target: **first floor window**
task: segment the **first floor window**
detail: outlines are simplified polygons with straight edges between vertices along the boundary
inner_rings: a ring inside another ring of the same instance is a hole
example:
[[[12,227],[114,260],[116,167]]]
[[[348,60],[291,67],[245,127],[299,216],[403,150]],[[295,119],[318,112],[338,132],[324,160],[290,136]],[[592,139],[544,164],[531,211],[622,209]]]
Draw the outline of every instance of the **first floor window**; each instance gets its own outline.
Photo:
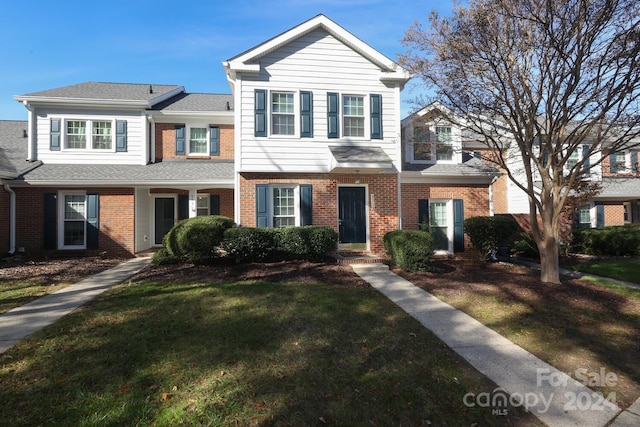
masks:
[[[434,250],[449,250],[449,230],[447,210],[447,202],[441,201],[443,202],[430,202],[429,207],[430,219],[430,228],[434,241]]]
[[[364,124],[365,120],[364,103],[364,98],[360,96],[347,95],[343,97],[343,109],[344,131],[344,137],[364,137],[365,133]]]
[[[580,229],[591,228],[592,223],[591,220],[591,210],[590,206],[582,206],[578,207],[578,216],[579,220],[578,227]]]
[[[277,135],[295,135],[295,129],[294,94],[292,93],[284,93],[274,92],[272,95],[272,134]]]
[[[86,121],[72,120],[67,122],[66,131],[66,148],[73,149],[86,149]]]
[[[63,246],[85,246],[86,202],[86,195],[64,195],[63,236]]]
[[[189,154],[208,154],[207,139],[207,128],[191,127],[189,137]]]
[[[210,209],[209,211],[209,206],[210,196],[208,195],[198,195],[196,200],[197,202],[197,216],[204,216],[209,215]]]
[[[296,225],[295,216],[295,192],[293,187],[273,187],[273,227],[292,227]]]
[[[92,140],[92,145],[93,149],[112,149],[112,123],[109,121],[93,121]]]

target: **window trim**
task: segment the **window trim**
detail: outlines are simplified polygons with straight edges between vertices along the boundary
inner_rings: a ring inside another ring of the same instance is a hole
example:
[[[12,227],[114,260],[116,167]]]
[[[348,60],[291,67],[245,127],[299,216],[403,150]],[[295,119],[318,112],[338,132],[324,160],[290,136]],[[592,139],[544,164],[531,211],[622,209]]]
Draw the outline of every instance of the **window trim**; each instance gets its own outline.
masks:
[[[269,138],[288,139],[301,138],[301,125],[300,123],[301,119],[300,90],[282,89],[269,89],[267,92],[267,112],[268,116],[267,129],[268,130],[267,134]],[[292,95],[293,101],[293,113],[287,113],[287,115],[291,115],[293,119],[294,130],[293,134],[278,134],[274,133],[273,117],[277,114],[285,114],[283,113],[274,113],[273,108],[273,96],[276,94],[283,94]]]
[[[429,199],[429,227],[432,227],[431,221],[433,209],[432,210],[432,205],[436,203],[443,203],[445,206],[446,221],[447,233],[447,241],[448,239],[447,250],[439,249],[434,252],[437,254],[449,254],[454,253],[454,214],[453,199]]]
[[[116,153],[116,128],[118,119],[114,118],[83,118],[85,117],[73,118],[68,117],[59,119],[62,121],[61,130],[62,143],[61,145],[62,151],[73,152],[91,152]],[[111,148],[94,148],[94,143],[93,139],[94,135],[93,130],[94,123],[110,123],[111,127]],[[68,143],[69,139],[68,126],[70,122],[85,122],[85,148],[69,148]],[[57,119],[57,117],[51,117],[51,119]]]
[[[370,109],[367,105],[367,96],[361,94],[347,93],[342,93],[340,96],[340,106],[339,110],[341,127],[342,138],[357,139],[357,140],[370,139],[370,128],[368,125],[367,117],[370,117]],[[362,118],[362,135],[346,135],[346,118]],[[362,115],[354,115],[345,113],[346,102],[345,101],[346,98],[357,98],[361,100],[362,104]]]
[[[273,228],[281,228],[275,226],[274,223],[276,217],[275,213],[274,192],[275,189],[286,188],[291,188],[295,191],[293,192],[294,212],[294,226],[296,227],[300,226],[301,222],[300,190],[300,184],[270,184],[268,187],[268,200],[269,226]]]
[[[633,171],[633,166],[631,160],[631,151],[627,149],[623,149],[615,151],[616,160],[615,165],[616,163],[616,170],[613,174],[631,174]],[[624,164],[623,169],[621,166],[622,162]],[[623,158],[622,161],[620,160],[621,156]]]
[[[207,193],[197,193],[196,196],[196,216],[207,216],[211,214],[210,197],[211,195]],[[205,207],[199,207],[198,205],[198,201],[201,200],[206,200],[206,210],[207,210],[206,214],[200,215],[198,211],[201,209],[205,209]]]
[[[70,250],[87,249],[87,214],[88,206],[87,193],[84,191],[60,191],[58,194],[58,248],[61,250]],[[83,222],[84,226],[83,233],[83,245],[64,245],[64,234],[65,230],[64,227],[66,222],[65,218],[66,196],[84,196],[84,217]]]
[[[185,124],[185,155],[190,156],[199,156],[206,157],[210,156],[210,125],[206,124],[196,123],[192,123],[188,124]],[[205,129],[205,149],[203,153],[195,152],[191,152],[191,129],[201,129],[203,128]]]

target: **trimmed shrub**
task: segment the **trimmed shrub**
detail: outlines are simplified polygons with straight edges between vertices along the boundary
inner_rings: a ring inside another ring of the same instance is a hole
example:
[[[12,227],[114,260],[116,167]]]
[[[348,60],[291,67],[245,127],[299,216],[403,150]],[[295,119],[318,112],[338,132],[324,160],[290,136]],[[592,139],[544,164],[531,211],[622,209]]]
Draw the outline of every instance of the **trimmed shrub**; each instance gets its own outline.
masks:
[[[501,245],[510,237],[519,230],[519,225],[513,217],[509,216],[478,216],[465,219],[463,225],[464,231],[469,237],[473,247],[485,258],[496,252]]]
[[[396,230],[386,233],[383,238],[383,241],[386,252],[391,258],[391,262],[406,271],[430,271],[432,258],[434,252],[433,247],[433,238],[431,234],[423,231],[407,230]]]
[[[162,265],[175,264],[180,262],[180,259],[171,254],[166,248],[162,248],[155,252],[152,258],[152,265]]]
[[[241,228],[230,228],[224,231],[224,235],[222,245],[223,249],[227,252],[227,256],[235,260],[236,263],[245,262],[259,262],[264,260],[270,256],[274,251],[276,246],[279,229],[267,228],[239,227]]]
[[[338,237],[338,233],[330,227],[322,226],[303,226],[301,227],[292,227],[279,229],[277,244],[279,248],[287,254],[290,258],[297,259],[303,259],[311,261],[320,261],[325,256],[336,248]]]
[[[227,217],[214,215],[215,216],[200,216],[184,220],[176,224],[167,234],[164,239],[167,250],[172,255],[178,258],[196,263],[206,263],[217,257],[217,248],[223,239],[224,231],[233,226],[233,220]]]
[[[583,252],[594,255],[623,256],[640,256],[640,226],[614,226],[597,229],[586,229],[580,231],[578,240],[581,244]]]

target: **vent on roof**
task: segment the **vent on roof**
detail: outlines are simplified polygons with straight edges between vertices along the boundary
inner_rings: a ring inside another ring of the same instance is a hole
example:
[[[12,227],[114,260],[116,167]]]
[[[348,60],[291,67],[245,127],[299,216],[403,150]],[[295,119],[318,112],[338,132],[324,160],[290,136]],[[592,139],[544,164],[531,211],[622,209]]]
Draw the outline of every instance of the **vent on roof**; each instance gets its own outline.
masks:
[[[152,85],[149,85],[149,94],[153,94],[154,92],[153,93],[153,89]]]
[[[227,100],[226,105],[226,110],[229,111],[230,109],[230,104]]]
[[[27,133],[26,129],[23,129],[23,138],[27,138],[28,137],[28,133]]]

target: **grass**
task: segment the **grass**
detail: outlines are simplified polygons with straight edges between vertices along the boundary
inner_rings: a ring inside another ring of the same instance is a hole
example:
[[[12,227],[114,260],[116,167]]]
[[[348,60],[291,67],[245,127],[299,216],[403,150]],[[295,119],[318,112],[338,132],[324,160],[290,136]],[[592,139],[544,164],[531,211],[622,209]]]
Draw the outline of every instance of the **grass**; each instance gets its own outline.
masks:
[[[56,291],[70,284],[70,283],[45,284],[33,281],[22,281],[18,282],[5,280],[0,280],[0,314],[27,303],[35,299]]]
[[[422,326],[371,288],[318,283],[239,281],[176,283],[145,282],[120,285],[4,353],[0,373],[0,425],[146,426],[201,425],[455,425],[500,425],[517,423],[522,414],[510,409],[510,417],[493,417],[489,408],[469,408],[462,403],[465,393],[489,392],[495,387]]]
[[[640,260],[636,259],[621,258],[619,259],[601,259],[593,260],[571,264],[569,267],[577,271],[581,272],[614,279],[636,283],[640,283]]]

